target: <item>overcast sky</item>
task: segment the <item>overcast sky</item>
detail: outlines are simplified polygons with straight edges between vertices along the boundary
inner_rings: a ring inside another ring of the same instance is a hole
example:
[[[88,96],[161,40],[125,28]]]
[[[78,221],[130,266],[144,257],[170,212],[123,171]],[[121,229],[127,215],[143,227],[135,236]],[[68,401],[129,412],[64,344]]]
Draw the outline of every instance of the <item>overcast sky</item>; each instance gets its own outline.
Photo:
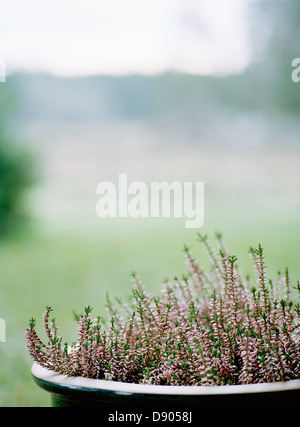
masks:
[[[148,74],[173,70],[199,74],[238,72],[248,65],[251,58],[248,43],[248,31],[245,19],[249,0],[10,0],[2,4],[0,18],[0,57],[5,60],[8,72],[17,70],[36,71],[44,71],[59,75],[119,74],[138,73]]]

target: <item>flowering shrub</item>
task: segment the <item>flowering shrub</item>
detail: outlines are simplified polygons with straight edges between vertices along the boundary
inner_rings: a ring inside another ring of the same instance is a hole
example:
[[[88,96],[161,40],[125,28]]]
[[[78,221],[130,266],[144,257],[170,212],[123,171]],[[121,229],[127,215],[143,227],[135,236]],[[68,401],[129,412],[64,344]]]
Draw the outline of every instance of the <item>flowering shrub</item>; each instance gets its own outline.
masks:
[[[71,345],[62,343],[55,320],[50,321],[51,307],[44,314],[44,327],[48,340],[47,346],[42,342],[35,331],[35,321],[31,320],[26,334],[30,355],[41,365],[62,374],[135,383],[166,385],[210,385],[243,384],[282,381],[300,378],[300,309],[293,297],[300,296],[300,283],[294,288],[287,271],[276,280],[276,284],[267,278],[265,262],[261,245],[256,249],[250,248],[250,253],[255,269],[256,281],[254,286],[249,277],[244,277],[237,265],[237,258],[228,254],[221,236],[217,235],[218,253],[210,244],[206,236],[198,235],[212,264],[212,270],[206,273],[187,247],[183,248],[190,274],[172,282],[166,281],[160,293],[153,295],[147,292],[136,274],[132,273],[133,291],[129,305],[117,300],[117,308],[108,300],[110,322],[105,328],[100,317],[92,320],[90,307],[85,308],[84,313],[78,317],[78,342]]]

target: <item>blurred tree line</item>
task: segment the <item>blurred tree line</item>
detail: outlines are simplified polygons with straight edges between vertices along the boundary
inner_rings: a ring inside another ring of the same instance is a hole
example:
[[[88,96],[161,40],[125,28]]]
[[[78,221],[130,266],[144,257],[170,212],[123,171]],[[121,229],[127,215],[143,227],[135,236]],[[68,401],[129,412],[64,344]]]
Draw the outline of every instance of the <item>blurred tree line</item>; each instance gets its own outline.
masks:
[[[300,84],[296,84],[292,80],[291,75],[293,70],[292,63],[292,59],[300,57],[300,0],[258,0],[253,2],[252,13],[252,20],[250,29],[254,61],[245,74],[249,82],[248,92],[252,94],[252,103],[259,105],[268,111],[272,111],[276,110],[288,114],[300,114]]]
[[[210,111],[214,114],[218,107],[249,111],[257,111],[268,114],[287,114],[296,115],[300,113],[300,84],[293,82],[291,76],[293,69],[291,63],[294,58],[300,57],[300,39],[299,34],[300,12],[300,0],[257,0],[249,3],[249,34],[253,59],[248,68],[239,74],[215,76],[192,75],[172,72],[158,75],[105,76],[101,75],[84,78],[65,79],[43,74],[25,74],[15,76],[15,84],[22,92],[22,101],[19,113],[23,119],[29,120],[33,117],[37,120],[49,119],[62,120],[113,120],[118,119],[133,120],[154,119],[173,114],[182,117],[184,121],[199,120],[199,113]]]

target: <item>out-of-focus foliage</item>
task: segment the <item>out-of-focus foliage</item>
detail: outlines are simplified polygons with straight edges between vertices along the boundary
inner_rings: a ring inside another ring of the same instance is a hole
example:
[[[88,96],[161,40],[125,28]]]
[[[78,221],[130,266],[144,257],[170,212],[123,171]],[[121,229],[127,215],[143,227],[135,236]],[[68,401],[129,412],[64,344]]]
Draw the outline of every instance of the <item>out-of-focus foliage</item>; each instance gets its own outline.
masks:
[[[300,2],[297,0],[279,0],[273,1],[263,0],[259,0],[253,3],[252,18],[252,44],[255,61],[245,75],[249,83],[248,90],[253,95],[252,102],[265,110],[276,110],[287,113],[299,114],[300,110],[300,85],[293,82],[291,76],[293,70],[292,65],[292,59],[300,57],[300,39],[299,34]]]
[[[11,119],[16,102],[16,98],[6,83],[1,85],[0,100],[0,236],[13,234],[23,226],[28,218],[26,210],[26,190],[35,182],[34,161],[32,155],[15,140],[13,136]]]
[[[28,153],[18,147],[16,143],[9,141],[4,135],[0,135],[0,236],[9,234],[17,230],[24,222],[27,217],[25,205],[26,195],[26,191],[33,182],[34,177],[33,170],[33,163],[32,159]]]

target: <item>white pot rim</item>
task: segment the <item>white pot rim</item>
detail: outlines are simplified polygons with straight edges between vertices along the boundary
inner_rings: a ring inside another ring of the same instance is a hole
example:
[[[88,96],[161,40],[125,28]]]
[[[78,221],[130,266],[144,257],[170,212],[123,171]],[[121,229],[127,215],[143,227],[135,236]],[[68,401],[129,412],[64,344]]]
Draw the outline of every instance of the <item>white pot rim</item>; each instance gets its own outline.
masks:
[[[83,388],[113,392],[117,392],[120,394],[141,394],[184,396],[211,395],[238,394],[247,394],[273,392],[279,392],[300,389],[300,379],[291,380],[284,382],[262,383],[245,385],[202,386],[177,386],[159,385],[137,384],[79,377],[69,377],[50,370],[43,367],[34,361],[31,371],[33,376],[40,380],[52,383],[52,384],[61,385],[72,388]]]

